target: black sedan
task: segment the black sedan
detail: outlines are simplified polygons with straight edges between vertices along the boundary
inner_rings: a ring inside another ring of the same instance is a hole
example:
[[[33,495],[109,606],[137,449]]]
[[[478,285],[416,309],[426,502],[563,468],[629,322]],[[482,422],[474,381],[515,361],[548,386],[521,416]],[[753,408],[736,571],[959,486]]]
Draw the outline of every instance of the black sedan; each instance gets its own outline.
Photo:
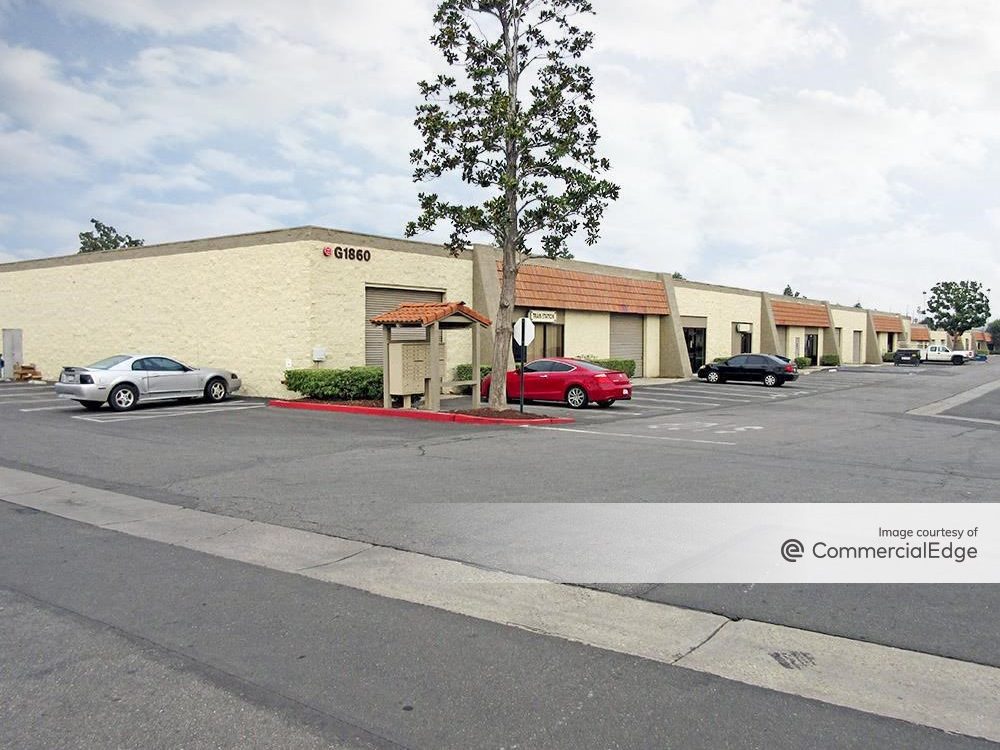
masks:
[[[740,354],[732,357],[725,361],[709,363],[698,369],[697,377],[711,383],[722,383],[728,381],[750,381],[761,382],[768,387],[780,386],[789,381],[798,379],[798,371],[795,364],[773,355],[765,354]]]

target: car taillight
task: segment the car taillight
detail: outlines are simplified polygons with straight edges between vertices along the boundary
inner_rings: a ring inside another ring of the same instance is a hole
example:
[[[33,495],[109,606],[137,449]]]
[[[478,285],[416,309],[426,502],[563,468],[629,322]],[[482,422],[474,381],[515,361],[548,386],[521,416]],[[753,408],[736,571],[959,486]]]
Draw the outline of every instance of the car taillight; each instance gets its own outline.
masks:
[[[93,379],[91,375],[87,374],[82,374],[79,378],[79,384],[93,384]]]
[[[795,371],[795,367],[793,364],[789,363],[784,368],[785,372],[791,373]]]
[[[607,378],[607,374],[603,373],[596,373],[592,376],[596,379],[600,379]]]

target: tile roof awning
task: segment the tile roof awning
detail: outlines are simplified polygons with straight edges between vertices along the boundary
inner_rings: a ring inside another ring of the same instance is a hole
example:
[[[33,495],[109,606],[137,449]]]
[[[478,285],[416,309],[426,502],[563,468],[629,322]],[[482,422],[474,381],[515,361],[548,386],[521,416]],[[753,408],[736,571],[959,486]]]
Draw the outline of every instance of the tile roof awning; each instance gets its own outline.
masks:
[[[904,331],[901,317],[897,315],[888,315],[872,314],[874,326],[876,332],[903,333]]]
[[[823,305],[812,303],[805,303],[771,299],[771,308],[776,326],[794,326],[826,328],[832,326],[827,308]]]
[[[931,340],[929,328],[925,326],[911,325],[910,340],[922,342]]]
[[[516,301],[518,306],[590,311],[660,315],[670,314],[665,288],[662,281],[586,273],[539,265],[525,264],[519,270],[516,285]],[[502,266],[497,263],[498,276],[502,283]]]
[[[990,343],[992,339],[991,335],[987,332],[983,331],[973,331],[972,341],[984,341],[982,342]]]
[[[427,326],[455,315],[462,316],[473,322],[486,326],[492,325],[490,319],[461,302],[422,303],[406,302],[402,303],[395,309],[371,319],[371,324],[382,325],[394,325]]]

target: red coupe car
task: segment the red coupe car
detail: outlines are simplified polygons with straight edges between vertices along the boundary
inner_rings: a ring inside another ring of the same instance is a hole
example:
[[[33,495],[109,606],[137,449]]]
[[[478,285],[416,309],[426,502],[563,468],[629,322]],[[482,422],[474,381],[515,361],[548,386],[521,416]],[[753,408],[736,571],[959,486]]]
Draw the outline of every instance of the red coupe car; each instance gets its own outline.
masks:
[[[628,376],[624,372],[614,371],[584,360],[551,357],[532,361],[526,364],[524,370],[524,399],[528,400],[565,402],[574,408],[582,408],[592,402],[601,407],[608,407],[617,400],[630,400],[632,393],[632,385]],[[520,396],[520,374],[516,369],[506,374],[506,391],[508,400],[517,400]],[[487,398],[492,378],[488,375],[481,383],[481,397]]]

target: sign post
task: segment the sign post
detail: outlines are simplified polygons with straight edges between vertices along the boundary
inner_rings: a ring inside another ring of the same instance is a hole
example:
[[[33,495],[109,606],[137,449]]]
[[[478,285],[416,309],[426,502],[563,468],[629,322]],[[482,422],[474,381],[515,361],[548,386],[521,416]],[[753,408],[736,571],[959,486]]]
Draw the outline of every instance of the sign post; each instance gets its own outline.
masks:
[[[527,346],[534,340],[534,325],[532,321],[527,318],[523,317],[514,322],[513,331],[513,337],[514,341],[518,346],[518,353],[520,361],[519,374],[519,380],[520,384],[519,391],[520,412],[523,413],[524,409],[524,368],[526,360],[526,354]]]

